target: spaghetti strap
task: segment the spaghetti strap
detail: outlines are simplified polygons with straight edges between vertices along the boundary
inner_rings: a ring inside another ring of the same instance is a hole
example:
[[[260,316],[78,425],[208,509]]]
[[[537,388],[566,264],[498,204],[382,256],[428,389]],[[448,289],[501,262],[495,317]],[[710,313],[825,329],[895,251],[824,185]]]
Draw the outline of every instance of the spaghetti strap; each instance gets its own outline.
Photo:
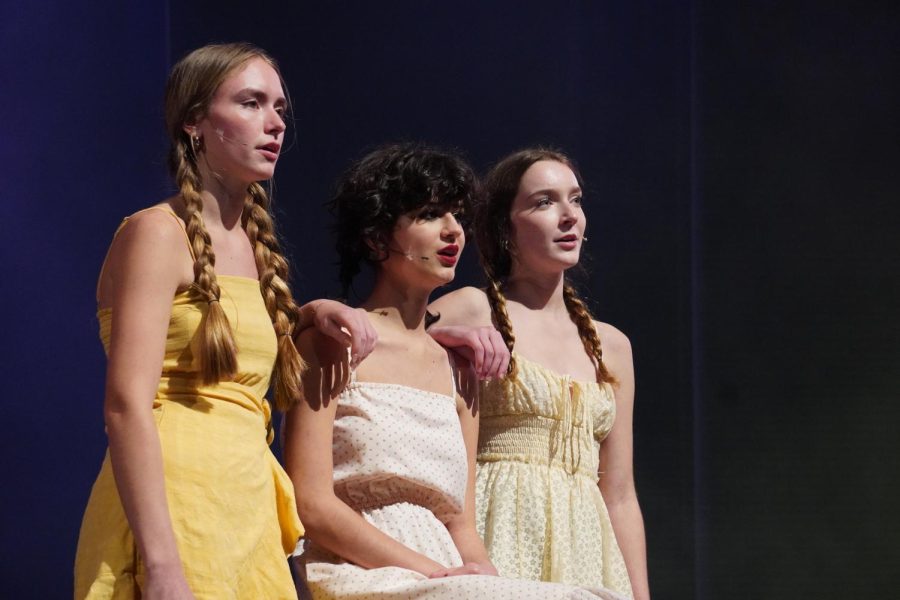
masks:
[[[152,210],[159,210],[169,214],[178,225],[184,236],[187,247],[193,261],[197,260],[190,242],[185,226],[182,221],[168,205],[163,206],[153,206],[138,211],[131,215],[124,218],[117,228],[114,234],[111,242],[103,261],[98,278],[95,295],[95,299],[99,302],[100,283],[102,282],[110,252],[115,241],[119,234],[131,218],[142,213]]]

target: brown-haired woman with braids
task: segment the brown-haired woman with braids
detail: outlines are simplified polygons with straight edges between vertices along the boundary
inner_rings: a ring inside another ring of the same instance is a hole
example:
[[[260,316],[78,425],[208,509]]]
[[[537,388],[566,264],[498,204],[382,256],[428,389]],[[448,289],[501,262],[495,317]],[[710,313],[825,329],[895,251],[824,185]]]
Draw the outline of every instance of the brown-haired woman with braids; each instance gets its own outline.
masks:
[[[374,346],[374,332],[360,312],[324,300],[298,308],[288,286],[288,266],[276,238],[267,194],[258,182],[272,178],[283,140],[288,103],[277,66],[264,52],[246,43],[206,46],[187,55],[171,70],[166,93],[166,120],[171,143],[170,164],[179,194],[126,219],[118,230],[100,274],[97,293],[101,336],[108,356],[104,414],[110,445],[84,515],[75,564],[75,598],[294,598],[296,594],[286,559],[302,532],[289,479],[268,448],[272,436],[271,410],[264,396],[272,382],[276,407],[287,410],[299,394],[302,363],[292,340],[307,321],[348,344],[350,336],[339,331],[342,326],[352,333],[352,353],[358,360]]]
[[[477,478],[477,525],[500,575],[605,587],[642,600],[649,597],[643,522],[634,486],[632,461],[633,365],[628,337],[610,325],[594,321],[564,274],[578,263],[586,225],[580,177],[571,160],[560,152],[539,148],[516,152],[502,160],[486,177],[483,201],[476,212],[475,235],[488,281],[486,291],[467,287],[443,296],[429,308],[441,316],[441,325],[496,325],[511,353],[509,375],[482,385]]]

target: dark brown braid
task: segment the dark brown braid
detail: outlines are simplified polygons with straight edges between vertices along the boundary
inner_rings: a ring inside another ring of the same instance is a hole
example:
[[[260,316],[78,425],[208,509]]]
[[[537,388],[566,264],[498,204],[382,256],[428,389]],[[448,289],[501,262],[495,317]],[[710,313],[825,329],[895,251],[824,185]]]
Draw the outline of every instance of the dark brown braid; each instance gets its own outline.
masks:
[[[602,359],[602,351],[600,338],[594,326],[592,317],[583,301],[579,297],[571,284],[565,283],[563,290],[564,301],[571,319],[576,325],[585,350],[594,363],[598,382],[617,383],[607,369]]]
[[[500,333],[510,353],[512,353],[514,348],[515,340],[511,322],[506,307],[506,300],[500,288],[499,283],[495,280],[491,279],[486,288],[486,293],[491,309],[493,320],[497,329]],[[508,375],[515,377],[517,373],[517,365],[514,357],[511,355],[508,371]]]

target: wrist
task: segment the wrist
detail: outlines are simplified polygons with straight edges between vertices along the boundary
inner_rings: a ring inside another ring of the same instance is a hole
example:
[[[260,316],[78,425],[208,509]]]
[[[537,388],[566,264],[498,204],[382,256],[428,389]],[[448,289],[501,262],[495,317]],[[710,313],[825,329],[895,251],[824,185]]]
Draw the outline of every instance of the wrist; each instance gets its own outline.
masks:
[[[183,573],[183,569],[180,561],[177,557],[174,559],[168,558],[145,561],[145,569],[148,575],[160,576],[165,575],[179,575]]]

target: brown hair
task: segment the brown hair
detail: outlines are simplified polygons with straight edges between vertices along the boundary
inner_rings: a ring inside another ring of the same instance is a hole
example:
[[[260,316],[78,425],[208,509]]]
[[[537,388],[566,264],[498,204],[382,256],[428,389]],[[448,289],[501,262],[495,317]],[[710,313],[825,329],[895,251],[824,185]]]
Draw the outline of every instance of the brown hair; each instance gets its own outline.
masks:
[[[184,205],[186,229],[195,258],[193,289],[207,300],[207,310],[199,329],[199,364],[202,381],[209,384],[232,378],[237,370],[237,350],[232,329],[219,302],[220,291],[214,270],[215,260],[209,235],[203,223],[201,192],[203,188],[198,163],[198,155],[202,150],[202,142],[195,146],[183,125],[204,116],[217,89],[225,79],[251,59],[258,58],[266,61],[281,76],[275,61],[262,50],[246,43],[206,45],[183,57],[172,69],[166,87],[165,113],[170,145],[168,162]],[[300,314],[288,286],[289,266],[281,251],[269,209],[270,199],[259,182],[248,186],[241,222],[253,247],[262,296],[278,337],[278,350],[273,377],[275,405],[285,411],[296,401],[300,391],[300,375],[304,365],[294,345],[293,333]]]
[[[515,251],[510,214],[523,174],[537,161],[554,161],[564,164],[572,170],[579,185],[583,187],[582,178],[573,161],[559,150],[537,147],[518,151],[502,159],[487,175],[484,185],[484,194],[475,211],[475,233],[482,266],[488,279],[486,291],[494,321],[511,353],[516,340],[506,307],[503,285],[511,273],[513,257]],[[603,363],[600,339],[593,325],[591,314],[575,290],[569,283],[565,283],[563,290],[564,302],[571,319],[576,325],[585,350],[594,363],[598,381],[613,383],[614,379]],[[515,357],[510,358],[509,374],[514,376],[517,371]]]

